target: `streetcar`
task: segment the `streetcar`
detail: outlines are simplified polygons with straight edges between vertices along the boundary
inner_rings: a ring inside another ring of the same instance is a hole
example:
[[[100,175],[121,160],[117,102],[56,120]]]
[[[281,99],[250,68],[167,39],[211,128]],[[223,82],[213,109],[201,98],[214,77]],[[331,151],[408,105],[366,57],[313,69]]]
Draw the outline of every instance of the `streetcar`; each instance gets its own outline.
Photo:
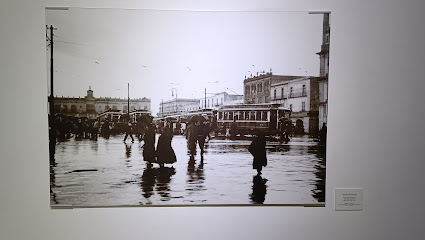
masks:
[[[97,115],[97,120],[101,123],[103,123],[107,118],[109,122],[118,122],[120,119],[122,114],[120,110],[114,110],[110,109],[108,110],[103,112]]]
[[[231,105],[223,106],[217,110],[216,117],[218,133],[228,135],[229,133],[235,136],[254,135],[260,131],[268,135],[275,135],[280,133],[280,122],[284,119],[289,119],[292,110],[281,107],[281,104],[267,103],[265,104],[249,104]],[[232,128],[236,132],[230,133],[230,132]]]
[[[146,115],[151,116],[151,112],[147,110],[140,109],[138,110],[134,110],[129,113],[130,120],[133,122],[137,122],[138,121],[143,117]]]
[[[187,113],[182,116],[184,120],[185,121],[189,121],[192,117],[196,116],[200,116],[204,117],[206,121],[212,122],[216,118],[214,110],[209,108],[205,108],[203,109],[202,109],[191,111]]]

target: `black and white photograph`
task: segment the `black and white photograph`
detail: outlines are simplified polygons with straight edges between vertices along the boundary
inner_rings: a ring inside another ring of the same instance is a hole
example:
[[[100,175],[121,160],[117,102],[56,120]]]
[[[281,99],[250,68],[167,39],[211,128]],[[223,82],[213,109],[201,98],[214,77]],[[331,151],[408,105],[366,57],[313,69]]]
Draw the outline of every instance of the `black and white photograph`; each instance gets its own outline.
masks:
[[[46,97],[49,131],[50,177],[50,203],[51,207],[70,206],[81,207],[156,206],[291,205],[320,206],[325,205],[329,62],[331,12],[241,11],[206,11],[76,8],[46,9]]]

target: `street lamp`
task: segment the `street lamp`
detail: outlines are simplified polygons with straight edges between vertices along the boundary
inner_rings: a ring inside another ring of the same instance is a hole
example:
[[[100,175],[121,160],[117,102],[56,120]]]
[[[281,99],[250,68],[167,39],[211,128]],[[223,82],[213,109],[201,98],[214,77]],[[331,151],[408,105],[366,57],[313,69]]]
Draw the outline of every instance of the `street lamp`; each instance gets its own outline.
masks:
[[[177,114],[177,89],[175,88],[171,88],[172,94],[173,97],[174,95],[173,89],[174,90],[176,94],[175,93],[176,97],[175,111]]]

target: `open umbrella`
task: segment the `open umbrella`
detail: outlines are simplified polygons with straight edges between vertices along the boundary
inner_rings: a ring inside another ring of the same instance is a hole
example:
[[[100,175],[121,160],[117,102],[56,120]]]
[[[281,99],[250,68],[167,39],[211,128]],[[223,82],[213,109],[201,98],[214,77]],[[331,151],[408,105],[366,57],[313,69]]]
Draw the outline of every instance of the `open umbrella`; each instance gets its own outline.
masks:
[[[189,121],[190,123],[194,123],[198,122],[198,121],[202,123],[203,122],[207,120],[206,118],[201,115],[195,115],[191,117]]]
[[[138,117],[137,118],[137,122],[140,122],[146,124],[151,123],[153,118],[151,115],[147,114],[144,114]]]

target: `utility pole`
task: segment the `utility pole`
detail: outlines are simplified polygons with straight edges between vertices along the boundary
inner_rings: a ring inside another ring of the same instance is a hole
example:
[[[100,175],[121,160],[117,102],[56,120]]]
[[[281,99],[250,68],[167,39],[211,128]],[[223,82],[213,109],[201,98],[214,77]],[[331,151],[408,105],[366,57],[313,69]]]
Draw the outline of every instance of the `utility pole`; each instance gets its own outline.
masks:
[[[161,117],[163,117],[164,116],[163,111],[163,100],[162,98],[161,105]]]
[[[129,90],[129,82],[128,85],[128,110],[129,122],[130,120],[130,105]]]
[[[50,66],[51,64],[50,71],[50,83],[51,87],[50,100],[50,114],[53,115],[54,113],[54,98],[53,75],[54,71],[53,66],[53,27],[51,24],[50,29],[50,43],[51,51]]]
[[[50,63],[50,95],[48,99],[49,105],[49,114],[48,118],[49,122],[49,142],[50,164],[54,164],[55,159],[54,159],[56,140],[56,133],[54,127],[54,96],[53,75],[54,71],[53,66],[53,43],[54,45],[53,38],[53,30],[57,30],[51,25],[49,29],[50,29],[50,46],[51,50]]]
[[[176,92],[176,96],[175,101],[176,99],[175,108],[175,112],[177,113],[178,106],[177,105],[177,89],[175,88],[173,88],[171,89],[172,93],[172,97],[174,93],[173,90]]]
[[[206,87],[205,89],[204,93],[205,91],[204,96],[204,108],[206,108],[207,107],[206,102]]]

